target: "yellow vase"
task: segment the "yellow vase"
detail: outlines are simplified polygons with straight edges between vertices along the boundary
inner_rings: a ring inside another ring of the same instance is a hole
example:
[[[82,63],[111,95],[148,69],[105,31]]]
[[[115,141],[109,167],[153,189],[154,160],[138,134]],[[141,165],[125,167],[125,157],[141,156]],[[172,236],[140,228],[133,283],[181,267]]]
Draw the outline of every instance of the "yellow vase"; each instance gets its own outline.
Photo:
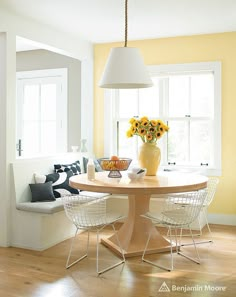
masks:
[[[161,153],[159,148],[156,143],[144,143],[140,146],[139,153],[139,163],[140,167],[148,169],[147,170],[146,175],[148,176],[152,176],[156,175],[160,163],[161,157]]]

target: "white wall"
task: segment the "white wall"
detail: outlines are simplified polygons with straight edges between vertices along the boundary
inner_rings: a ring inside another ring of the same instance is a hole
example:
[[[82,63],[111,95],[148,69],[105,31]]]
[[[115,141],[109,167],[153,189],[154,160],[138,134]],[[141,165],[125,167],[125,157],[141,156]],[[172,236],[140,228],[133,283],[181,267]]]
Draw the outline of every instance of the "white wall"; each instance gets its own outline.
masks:
[[[7,140],[6,135],[6,99],[5,101],[6,95],[6,34],[0,32],[0,90],[0,117],[1,121],[0,128],[0,149],[1,155],[6,156],[6,144],[5,146]],[[1,196],[0,205],[0,226],[2,226],[0,234],[0,243],[3,243],[7,242],[7,229],[6,229],[9,224],[6,224],[7,220],[6,210],[8,203],[5,195]],[[6,173],[7,171],[5,158],[0,158],[0,186],[2,194],[7,192],[7,186],[6,188],[7,182]]]
[[[20,36],[44,44],[48,44],[48,49],[81,60],[81,71],[82,75],[81,79],[82,91],[81,95],[82,101],[86,100],[90,103],[86,107],[86,112],[89,116],[89,119],[85,116],[82,120],[89,120],[87,123],[83,121],[84,126],[89,128],[88,149],[92,150],[93,128],[93,97],[93,47],[91,43],[77,37],[57,31],[45,25],[12,14],[0,7],[0,99],[1,106],[0,111],[0,164],[1,168],[0,189],[0,246],[6,246],[10,244],[10,194],[12,186],[10,182],[9,164],[15,160],[15,109],[16,105],[15,98],[15,92],[16,52],[15,44],[16,36]]]

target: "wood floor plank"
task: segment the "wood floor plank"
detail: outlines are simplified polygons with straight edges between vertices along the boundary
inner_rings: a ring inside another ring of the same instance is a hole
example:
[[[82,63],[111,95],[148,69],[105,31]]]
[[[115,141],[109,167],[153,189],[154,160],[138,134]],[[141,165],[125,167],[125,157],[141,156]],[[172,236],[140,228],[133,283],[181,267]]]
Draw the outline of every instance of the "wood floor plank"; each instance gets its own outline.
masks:
[[[214,244],[204,244],[198,246],[199,251],[202,261],[200,266],[178,255],[174,256],[175,271],[167,272],[142,262],[140,257],[128,258],[126,263],[97,277],[95,270],[96,268],[95,234],[92,235],[89,257],[67,270],[64,268],[70,244],[70,239],[42,252],[39,252],[16,248],[0,248],[0,297],[97,297],[118,297],[123,296],[127,297],[188,296],[219,297],[223,296],[234,297],[236,290],[236,227],[231,226],[211,225],[214,240]],[[101,264],[110,264],[117,258],[106,248],[101,246]],[[148,256],[154,261],[158,260],[166,264],[170,256],[166,253]],[[160,293],[160,288],[164,281],[171,292]],[[192,246],[183,248],[189,255],[194,256]],[[104,229],[103,236],[111,236],[111,229]],[[86,237],[84,232],[81,237],[81,245],[86,245]],[[201,239],[207,238],[207,230],[205,229]],[[219,291],[219,287],[225,287],[225,291]],[[186,237],[184,241],[188,242],[190,238]],[[161,228],[162,233],[167,232]],[[77,249],[80,244],[76,243]],[[72,252],[75,257],[76,252]],[[193,290],[184,292],[189,289]]]

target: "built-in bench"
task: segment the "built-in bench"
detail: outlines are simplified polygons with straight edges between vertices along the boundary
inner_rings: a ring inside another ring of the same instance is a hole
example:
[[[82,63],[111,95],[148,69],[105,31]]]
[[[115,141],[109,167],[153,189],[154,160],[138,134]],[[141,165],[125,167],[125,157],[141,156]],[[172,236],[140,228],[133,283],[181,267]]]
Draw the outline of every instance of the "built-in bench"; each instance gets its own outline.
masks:
[[[44,250],[74,235],[75,229],[73,225],[65,215],[62,199],[58,198],[52,202],[31,202],[31,193],[29,183],[35,183],[34,176],[35,173],[44,174],[52,173],[54,170],[54,164],[68,164],[78,160],[83,164],[82,160],[83,158],[80,153],[69,153],[67,154],[49,158],[23,159],[16,160],[11,166],[12,180],[12,195],[11,212],[12,216],[11,235],[11,246],[19,247],[36,250]],[[108,201],[108,208],[115,210],[124,215],[127,215],[128,206],[127,195],[113,195]],[[160,210],[165,198],[155,198],[151,199],[150,208],[154,211]],[[104,193],[94,193],[82,191],[83,194],[98,196],[102,197]]]
[[[17,160],[12,164],[12,200],[11,207],[12,219],[11,246],[26,248],[36,250],[43,250],[52,246],[74,235],[75,229],[73,225],[66,216],[64,210],[63,202],[61,198],[57,198],[55,201],[45,202],[31,202],[31,193],[29,184],[35,183],[34,178],[34,173],[45,174],[52,173],[54,170],[54,164],[68,164],[80,160],[82,166],[82,156],[78,153],[68,153],[68,154],[52,157],[31,159]],[[83,194],[102,197],[103,193],[93,193],[84,191]]]

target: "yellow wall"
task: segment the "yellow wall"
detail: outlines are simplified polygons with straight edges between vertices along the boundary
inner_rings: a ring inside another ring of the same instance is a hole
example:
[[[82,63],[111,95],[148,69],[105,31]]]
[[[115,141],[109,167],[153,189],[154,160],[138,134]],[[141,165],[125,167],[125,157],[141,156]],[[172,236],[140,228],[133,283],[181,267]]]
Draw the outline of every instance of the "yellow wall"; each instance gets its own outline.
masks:
[[[236,32],[227,33],[190,36],[137,41],[129,42],[128,46],[138,47],[142,52],[146,65],[157,64],[186,63],[195,62],[222,61],[222,175],[220,178],[220,184],[215,198],[209,210],[213,213],[230,214],[236,214],[236,133],[234,129],[236,129]],[[95,102],[94,147],[95,154],[100,157],[103,156],[104,124],[103,99],[103,90],[97,87],[100,78],[109,52],[111,47],[122,46],[124,44],[116,43],[110,44],[99,44],[94,46],[94,98]]]

